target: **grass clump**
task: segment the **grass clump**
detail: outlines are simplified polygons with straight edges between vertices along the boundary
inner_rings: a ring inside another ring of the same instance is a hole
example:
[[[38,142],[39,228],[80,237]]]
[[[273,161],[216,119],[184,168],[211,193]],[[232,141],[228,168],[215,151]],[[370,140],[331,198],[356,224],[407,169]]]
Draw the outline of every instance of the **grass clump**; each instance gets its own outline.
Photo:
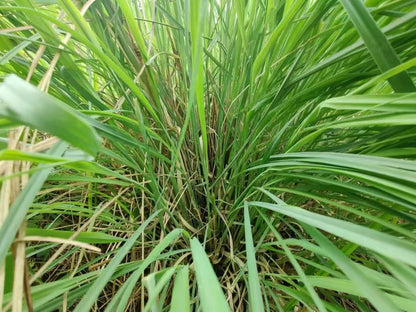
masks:
[[[0,305],[4,311],[227,311],[413,311],[416,301],[416,249],[414,228],[416,205],[415,124],[416,6],[413,1],[302,1],[181,0],[137,1],[120,0],[102,1],[46,1],[22,0],[3,2],[0,7],[0,133],[1,137],[0,276]]]

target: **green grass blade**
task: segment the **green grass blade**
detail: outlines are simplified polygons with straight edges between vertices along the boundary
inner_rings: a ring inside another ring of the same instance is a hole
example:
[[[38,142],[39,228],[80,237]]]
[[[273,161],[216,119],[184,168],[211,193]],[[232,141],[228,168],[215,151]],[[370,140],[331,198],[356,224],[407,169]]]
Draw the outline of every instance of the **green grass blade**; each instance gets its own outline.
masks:
[[[385,257],[381,257],[380,261],[384,264],[389,271],[406,286],[407,290],[409,290],[416,298],[416,271],[410,267],[401,263],[399,263],[390,259]]]
[[[156,284],[155,279],[155,275],[160,274],[159,272],[153,273],[145,278],[143,282],[147,289],[149,294],[149,297],[144,309],[144,312],[148,312],[150,309],[153,312],[161,312],[162,310],[160,304],[157,300],[160,293],[166,285],[171,279],[175,272],[175,268],[168,268],[159,279]]]
[[[191,307],[189,291],[189,266],[185,266],[177,269],[177,272],[174,281],[171,304],[170,309],[171,312],[191,312]]]
[[[93,244],[106,244],[125,241],[125,239],[108,234],[100,232],[82,232],[78,234],[74,240],[76,241]],[[30,228],[26,228],[26,235],[29,236],[54,237],[59,238],[68,239],[76,232],[57,230],[48,229]]]
[[[149,59],[148,58],[145,41],[144,40],[140,29],[137,22],[134,17],[132,10],[129,6],[128,1],[124,0],[117,0],[117,2],[125,17],[133,37],[136,43],[145,62]]]
[[[90,28],[88,23],[85,20],[81,13],[73,2],[74,1],[68,0],[58,0],[58,1],[61,6],[72,20],[73,21],[76,28],[75,27],[76,30],[81,32],[98,48],[100,48],[100,45],[95,35]]]
[[[0,86],[0,115],[25,125],[50,133],[87,152],[94,156],[96,155],[101,144],[100,139],[93,128],[87,123],[83,119],[78,113],[63,103],[49,95],[45,94],[35,87],[14,75],[9,75]]]
[[[62,158],[52,156],[47,154],[41,153],[26,152],[17,150],[10,150],[6,149],[0,151],[0,160],[26,161],[34,163],[68,163],[80,161],[86,161],[91,160],[91,156],[81,151],[77,151],[71,155],[66,155],[64,154]],[[68,158],[63,158],[68,156]]]
[[[208,150],[206,121],[205,110],[203,80],[203,45],[202,37],[203,35],[203,29],[205,22],[205,16],[207,9],[207,1],[193,0],[190,4],[191,13],[190,20],[191,25],[192,51],[192,79],[195,79],[195,94],[190,93],[190,98],[195,96],[200,126],[202,141],[202,157],[206,168],[208,160],[207,148]]]
[[[342,293],[346,293],[362,297],[363,294],[359,287],[356,283],[351,280],[338,278],[327,277],[313,276],[308,277],[314,287],[333,290]],[[388,299],[395,305],[396,310],[398,309],[410,312],[412,312],[414,308],[414,301],[400,296],[389,294],[385,294]],[[380,309],[377,311],[389,311],[391,310]]]
[[[382,72],[385,72],[401,64],[400,59],[391,45],[361,0],[341,0],[341,2],[359,33],[364,41],[374,60]],[[416,91],[416,88],[412,80],[406,72],[402,72],[388,79],[393,89],[397,92],[411,92]]]
[[[244,224],[245,232],[246,250],[247,258],[248,278],[249,282],[248,286],[249,301],[250,311],[264,311],[264,307],[260,285],[255,254],[255,249],[253,244],[253,240],[251,230],[250,221],[250,217],[247,203],[244,203]]]
[[[399,113],[401,112],[406,113],[416,113],[416,93],[410,93],[408,94],[397,94],[375,95],[353,95],[342,97],[333,98],[325,101],[320,104],[320,107],[338,110],[374,111],[380,112]]]
[[[362,246],[395,260],[414,266],[416,266],[416,248],[412,243],[384,233],[359,225],[314,213],[298,207],[279,204],[272,204],[261,202],[252,202],[251,204],[284,214],[307,224],[323,230],[338,236]]]
[[[367,297],[374,306],[380,311],[385,311],[398,312],[400,311],[391,301],[387,296],[383,293],[368,279],[355,267],[353,262],[339,249],[327,239],[324,235],[314,228],[310,226],[306,226],[304,227],[316,242],[328,253],[331,258],[338,266],[351,280],[355,282],[356,286],[360,289],[362,294]]]
[[[197,280],[198,290],[202,311],[206,312],[217,311],[226,312],[230,310],[225,297],[213,268],[203,248],[197,238],[193,238],[191,241],[192,256],[194,261],[196,278]]]
[[[41,36],[37,34],[32,36],[28,39],[29,40],[23,41],[12,49],[8,51],[1,57],[0,58],[0,65],[4,65],[17,55],[34,41],[39,39],[40,37]]]

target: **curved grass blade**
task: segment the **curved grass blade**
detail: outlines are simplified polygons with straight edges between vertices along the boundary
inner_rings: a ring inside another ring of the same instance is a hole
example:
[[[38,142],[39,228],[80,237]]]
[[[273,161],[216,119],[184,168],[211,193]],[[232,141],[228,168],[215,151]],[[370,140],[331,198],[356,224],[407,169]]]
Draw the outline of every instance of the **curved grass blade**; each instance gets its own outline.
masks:
[[[330,257],[339,267],[356,285],[360,289],[363,296],[367,297],[372,304],[380,311],[384,311],[399,312],[400,310],[387,296],[387,295],[380,291],[373,282],[366,278],[362,273],[347,256],[324,236],[323,234],[313,227],[307,225],[303,227],[319,245],[328,253]]]
[[[340,0],[356,28],[366,45],[374,60],[382,72],[385,72],[401,64],[400,59],[391,45],[361,0]],[[416,88],[412,80],[406,72],[402,72],[388,79],[393,89],[397,92],[411,92],[416,91]]]
[[[301,208],[284,204],[273,204],[262,202],[251,202],[250,205],[261,207],[286,215],[307,224],[333,234],[347,240],[374,251],[387,257],[410,265],[416,267],[416,249],[413,243],[398,238],[372,229],[345,221],[325,216],[305,210]],[[262,191],[272,198],[275,196],[267,191]]]
[[[15,75],[9,75],[0,86],[0,116],[4,116],[13,121],[50,133],[83,150],[94,156],[96,155],[101,144],[100,139],[93,128],[78,115],[78,113],[65,104],[41,91]]]
[[[385,265],[387,269],[405,285],[407,289],[408,290],[416,297],[416,271],[410,267],[401,263],[394,261],[385,257],[379,257],[379,261]]]
[[[313,276],[309,276],[308,278],[314,287],[333,290],[338,292],[351,294],[357,296],[362,296],[362,293],[356,283],[350,280],[346,279],[337,278],[329,277]],[[390,294],[386,294],[386,297],[389,298],[394,305],[401,310],[412,312],[414,309],[415,302],[413,300],[402,297],[395,295]],[[378,311],[389,311],[391,310],[380,310]]]

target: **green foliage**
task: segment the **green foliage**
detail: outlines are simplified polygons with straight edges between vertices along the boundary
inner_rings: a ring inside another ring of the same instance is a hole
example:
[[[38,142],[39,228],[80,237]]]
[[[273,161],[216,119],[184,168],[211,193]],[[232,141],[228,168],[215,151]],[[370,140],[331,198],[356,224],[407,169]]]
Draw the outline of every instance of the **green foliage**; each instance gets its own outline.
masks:
[[[19,276],[12,263],[15,236],[24,220],[28,225],[25,235],[39,238],[39,242],[25,242],[33,311],[346,311],[413,311],[416,304],[416,236],[414,232],[416,204],[416,90],[416,6],[413,0],[381,1],[228,0],[88,1],[20,1],[3,1],[0,8],[0,170],[3,195],[9,178],[31,176],[14,201],[0,229],[0,262],[6,263],[6,276],[0,280],[4,295],[0,300],[3,309],[30,309],[25,300],[15,302],[12,289],[13,277]],[[5,146],[13,140],[6,133],[20,124],[31,128],[14,150]],[[30,162],[33,167],[3,174],[6,161]],[[80,247],[79,242],[94,244],[102,250],[99,254]],[[56,136],[59,142],[41,150],[51,136]],[[68,240],[63,247],[57,241]]]
[[[12,121],[32,127],[52,134],[93,155],[97,154],[100,144],[100,140],[92,127],[85,121],[77,115],[75,111],[71,109],[63,103],[59,102],[45,94],[16,76],[12,75],[5,79],[0,88],[0,115]]]

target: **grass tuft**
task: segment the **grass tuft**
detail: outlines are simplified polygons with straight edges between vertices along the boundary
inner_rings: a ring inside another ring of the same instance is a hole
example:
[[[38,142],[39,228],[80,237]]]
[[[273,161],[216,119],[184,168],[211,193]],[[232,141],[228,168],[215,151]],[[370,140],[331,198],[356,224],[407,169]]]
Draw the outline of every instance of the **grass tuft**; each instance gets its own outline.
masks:
[[[409,0],[386,1],[240,0],[107,0],[19,0],[0,3],[0,311],[280,311],[413,311],[416,304],[416,236],[414,232],[416,204],[416,110],[416,4]]]

